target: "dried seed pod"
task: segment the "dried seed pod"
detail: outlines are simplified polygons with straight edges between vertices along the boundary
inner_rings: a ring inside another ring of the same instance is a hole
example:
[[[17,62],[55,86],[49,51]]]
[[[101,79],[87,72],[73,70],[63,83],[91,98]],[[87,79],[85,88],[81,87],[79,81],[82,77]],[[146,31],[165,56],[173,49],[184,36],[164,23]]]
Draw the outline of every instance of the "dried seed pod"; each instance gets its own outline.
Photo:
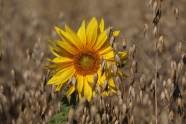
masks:
[[[137,52],[136,51],[136,45],[134,43],[132,47],[133,53]]]
[[[101,64],[101,77],[104,73],[107,65],[105,64],[107,64],[105,59],[104,58]]]
[[[119,119],[119,111],[120,113],[119,108],[116,104],[114,107],[114,112],[117,119]]]
[[[126,103],[123,103],[122,107],[121,108],[121,112],[124,116],[125,115],[127,111],[127,107]]]
[[[131,100],[134,100],[135,98],[135,91],[133,86],[131,85],[129,88],[129,94],[131,98]]]
[[[177,73],[178,71],[178,75],[182,70],[183,72],[183,63],[181,61],[178,65],[177,71],[178,69]]]
[[[157,42],[156,45],[156,51],[161,54],[163,50],[163,44],[164,40],[163,42],[163,36],[161,36]]]
[[[113,47],[114,42],[115,44],[115,38],[113,34],[110,38],[110,46]]]
[[[165,96],[168,102],[170,99],[170,95],[171,97],[172,93],[169,93],[166,87],[164,90]]]
[[[148,37],[148,24],[144,24],[144,37]]]
[[[176,21],[178,21],[179,13],[179,12],[178,8],[175,8],[174,13],[174,15],[176,19]]]
[[[153,31],[153,35],[155,38],[158,34],[158,30],[157,26],[155,26]]]
[[[68,122],[69,124],[73,124],[74,111],[75,110],[71,107],[68,114]]]
[[[113,48],[115,53],[118,53],[118,47],[116,42],[113,43]]]
[[[116,120],[116,116],[113,116],[112,121],[110,122],[114,123]],[[114,113],[114,112],[113,111],[113,113]]]
[[[113,123],[115,124],[119,124],[119,120],[117,120]]]
[[[89,123],[90,121],[90,115],[88,114],[86,118],[86,119],[85,123]]]
[[[105,124],[109,123],[107,121],[106,111],[105,113],[105,110],[102,116],[102,122]]]
[[[96,116],[95,123],[97,124],[101,124],[101,119],[100,114],[97,113]]]
[[[169,112],[169,118],[170,122],[173,122],[174,120],[174,114],[172,110]]]
[[[158,5],[157,1],[155,0],[152,8],[152,13],[155,14],[157,9],[157,5]]]
[[[120,95],[118,102],[119,106],[122,106],[123,102],[123,100]]]
[[[101,89],[99,85],[97,86],[96,87],[96,92],[99,96],[101,93]]]
[[[177,65],[175,61],[171,61],[171,69],[174,68],[176,70]]]
[[[170,77],[172,80],[176,80],[176,70],[173,68],[172,68],[170,73]]]
[[[115,60],[117,64],[121,65],[121,60],[118,54],[116,52],[115,55]]]
[[[151,92],[154,88],[155,86],[155,79],[153,79],[151,84],[150,87]]]
[[[125,38],[123,37],[121,42],[122,42],[123,49],[126,49],[126,44],[127,46]]]
[[[152,7],[153,5],[153,0],[149,0],[149,7]]]
[[[134,77],[134,70],[132,68],[130,69],[131,77]]]
[[[165,93],[163,90],[161,93],[160,99],[161,97],[161,101],[165,103],[166,98]]]
[[[134,58],[132,47],[129,47],[129,57]]]
[[[84,113],[81,119],[81,123],[84,124],[86,119],[86,117]]]
[[[97,112],[98,111],[96,106],[94,105],[92,105],[90,109],[91,120],[94,120],[95,116],[96,116]]]
[[[134,124],[134,119],[133,114],[130,118],[129,122],[131,123],[129,124]]]
[[[143,92],[144,91],[140,90],[140,100],[142,104],[143,102]]]
[[[110,37],[113,35],[113,32],[111,27],[110,26],[106,29],[107,31],[107,36]]]
[[[92,85],[92,89],[96,89],[95,88],[98,78],[98,73],[96,73],[95,72],[93,81]]]
[[[116,76],[115,81],[116,89],[118,90],[122,82],[121,81],[120,77],[118,76]]]
[[[182,53],[181,56],[183,63],[186,64],[186,54],[184,53]]]
[[[184,108],[184,105],[182,100],[183,99],[179,97],[177,100],[177,102],[178,106],[182,108],[183,106]]]
[[[102,89],[102,91],[103,91],[107,90],[108,86],[108,82],[107,78],[104,82]]]
[[[76,83],[77,81],[74,75],[72,78],[72,83],[74,87],[76,87]]]
[[[146,85],[143,77],[141,75],[140,80],[140,86],[143,91],[145,91],[146,87]]]
[[[116,65],[112,65],[112,69],[114,73],[114,76],[117,76],[118,68]]]
[[[165,79],[163,82],[164,89],[166,87],[166,83],[167,83]]]
[[[137,72],[137,62],[134,60],[133,59],[132,66],[132,67],[135,73]]]
[[[179,42],[178,47],[178,52],[181,53],[182,49],[182,44],[183,43]]]

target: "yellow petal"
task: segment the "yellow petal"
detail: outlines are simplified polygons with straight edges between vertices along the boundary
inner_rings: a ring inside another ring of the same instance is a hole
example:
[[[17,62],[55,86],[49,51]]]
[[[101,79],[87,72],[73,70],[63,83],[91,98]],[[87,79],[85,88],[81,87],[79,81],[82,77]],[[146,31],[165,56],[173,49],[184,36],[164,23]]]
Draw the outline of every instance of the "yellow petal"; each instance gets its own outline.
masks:
[[[86,75],[86,78],[89,83],[92,83],[94,79],[93,80],[94,75]]]
[[[119,35],[120,31],[118,30],[116,31],[114,31],[113,34],[115,37]]]
[[[77,89],[79,94],[81,94],[83,88],[84,80],[85,77],[81,76],[82,75],[78,75],[76,76],[77,80]]]
[[[103,45],[106,41],[108,37],[107,36],[107,31],[106,30],[102,32],[98,37],[97,41],[93,47],[95,51],[99,50]]]
[[[71,85],[68,90],[66,94],[68,95],[66,96],[70,96],[75,90],[75,87],[72,85]]]
[[[107,48],[99,52],[100,56],[107,60],[114,60],[114,53],[111,47],[107,47]]]
[[[65,26],[65,27],[69,41],[70,42],[74,45],[72,46],[79,48],[77,49],[81,49],[83,46],[83,45],[80,39],[76,33],[66,25]]]
[[[114,87],[115,87],[115,84],[112,78],[110,78],[108,82],[109,86]]]
[[[90,85],[89,84],[85,78],[84,83],[84,95],[88,101],[90,101],[92,97],[92,89]]]
[[[99,26],[101,34],[104,30],[104,19],[102,18]]]
[[[66,57],[57,57],[52,60],[51,61],[51,62],[58,63],[72,63],[74,61],[70,58]],[[50,60],[49,59],[49,61],[50,61]]]
[[[54,27],[57,33],[62,39],[64,41],[68,42],[69,41],[68,38],[67,33],[63,31],[63,30],[57,27]]]
[[[46,83],[49,84],[53,84],[57,85],[62,84],[63,86],[64,82],[65,82],[73,76],[75,72],[75,68],[74,70],[73,66],[71,66],[67,68],[64,69],[66,70],[61,73],[57,75],[56,74]]]
[[[85,24],[85,21],[83,21],[81,26],[78,31],[77,35],[78,35],[82,42],[83,46],[85,46],[87,41],[86,38]]]
[[[55,41],[59,44],[57,46],[59,47],[62,52],[62,55],[63,53],[66,57],[67,56],[74,55],[76,53],[77,49],[75,49],[72,45],[67,42],[63,42],[58,40]],[[68,54],[69,55],[65,55],[65,53],[70,53],[70,55]]]
[[[56,85],[56,87],[55,91],[59,91],[61,88],[63,84],[58,84],[60,85]]]
[[[92,47],[95,43],[97,38],[98,24],[96,18],[94,17],[90,22],[87,27],[86,30],[87,42],[87,46],[88,44],[89,48],[93,48]]]

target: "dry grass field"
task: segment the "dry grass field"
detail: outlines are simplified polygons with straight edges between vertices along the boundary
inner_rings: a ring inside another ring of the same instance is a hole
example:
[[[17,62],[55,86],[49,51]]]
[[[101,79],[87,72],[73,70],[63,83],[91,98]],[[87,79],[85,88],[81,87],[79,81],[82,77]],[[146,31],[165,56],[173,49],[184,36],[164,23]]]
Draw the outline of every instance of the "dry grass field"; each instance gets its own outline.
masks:
[[[102,108],[104,112],[100,112],[101,123],[111,123],[115,124],[119,123],[152,124],[156,123],[156,118],[159,124],[179,124],[186,123],[186,74],[184,66],[186,65],[186,13],[186,0],[106,0],[0,0],[0,124],[21,124],[25,123],[32,124],[48,123],[54,115],[60,112],[60,106],[64,91],[54,92],[54,86],[45,85],[51,76],[51,73],[43,67],[50,63],[45,58],[54,58],[49,48],[49,40],[61,39],[54,30],[54,25],[63,29],[65,24],[77,31],[83,20],[89,21],[95,16],[99,21],[104,18],[106,27],[113,26],[113,30],[120,30],[120,34],[115,41],[121,41],[123,37],[126,39],[128,55],[131,55],[130,49],[135,44],[136,50],[134,57],[130,57],[122,71],[129,76],[122,82],[121,86],[123,90],[120,89],[121,94],[119,95],[99,100],[97,101],[104,101],[105,107]],[[122,101],[122,105],[126,105],[126,113],[122,120],[119,116],[124,110],[119,107],[121,106],[116,104],[121,96]],[[98,112],[100,108],[95,104],[97,99],[91,102],[90,106],[83,105],[89,112],[94,108]],[[108,108],[112,112],[107,112],[111,119],[104,121],[104,113]],[[162,54],[158,44],[163,41],[163,49]],[[134,59],[137,63],[137,72],[130,71],[135,68]],[[140,85],[143,79],[146,86],[145,89]],[[157,77],[153,76],[156,69],[158,73]],[[157,16],[157,26],[153,21]],[[74,114],[74,120],[80,122]],[[153,80],[157,80],[156,84],[152,84]],[[86,123],[100,123],[91,121]],[[155,98],[157,95],[157,107]],[[157,6],[153,3],[157,2]],[[161,10],[161,14],[157,13]],[[122,49],[121,45],[118,49]]]

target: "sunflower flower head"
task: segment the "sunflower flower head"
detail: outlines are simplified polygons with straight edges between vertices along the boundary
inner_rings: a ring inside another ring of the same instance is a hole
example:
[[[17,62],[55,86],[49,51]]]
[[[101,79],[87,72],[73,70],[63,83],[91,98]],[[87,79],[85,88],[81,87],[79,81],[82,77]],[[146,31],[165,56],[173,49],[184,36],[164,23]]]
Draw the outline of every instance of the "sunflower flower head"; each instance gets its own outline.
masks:
[[[127,59],[126,52],[122,52],[114,50],[114,45],[116,48],[119,44],[115,43],[113,37],[115,38],[119,33],[119,31],[112,32],[110,28],[104,30],[104,18],[101,21],[99,25],[97,21],[95,17],[85,27],[85,21],[83,21],[81,27],[79,28],[77,33],[70,28],[65,24],[65,31],[57,27],[54,28],[58,34],[61,38],[61,40],[50,41],[50,49],[55,56],[54,60],[48,59],[51,63],[51,65],[46,66],[46,68],[54,71],[54,72],[51,78],[46,84],[54,84],[56,87],[56,92],[65,87],[68,88],[67,92],[67,96],[71,95],[76,89],[79,97],[85,97],[89,102],[93,96],[97,94],[102,95],[109,95],[110,91],[116,93],[115,77],[124,78],[125,76],[121,71],[118,66],[124,63]],[[115,44],[110,45],[113,41]]]

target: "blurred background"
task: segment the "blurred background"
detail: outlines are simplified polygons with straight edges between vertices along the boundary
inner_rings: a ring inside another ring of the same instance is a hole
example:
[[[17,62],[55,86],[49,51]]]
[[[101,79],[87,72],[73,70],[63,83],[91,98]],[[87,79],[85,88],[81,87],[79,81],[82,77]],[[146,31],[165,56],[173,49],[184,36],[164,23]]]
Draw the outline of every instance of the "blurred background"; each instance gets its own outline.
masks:
[[[60,0],[16,0],[0,0],[0,51],[2,54],[2,59],[0,72],[1,78],[5,79],[8,78],[10,68],[14,68],[20,71],[24,68],[27,49],[31,50],[34,45],[38,40],[40,41],[41,51],[44,53],[45,57],[50,57],[51,54],[48,48],[48,40],[59,39],[54,30],[53,26],[57,26],[64,29],[64,24],[69,25],[73,30],[77,31],[81,23],[84,18],[87,22],[93,18],[91,17],[96,17],[99,21],[104,17],[106,27],[110,26],[110,25],[114,27],[114,29],[121,30],[121,32],[117,40],[120,41],[122,37],[126,37],[128,45],[132,37],[137,43],[142,44],[143,49],[153,41],[152,37],[146,40],[145,41],[143,31],[144,25],[146,22],[149,26],[149,35],[152,36],[153,34],[153,25],[152,21],[154,17],[150,8],[149,4],[149,0],[144,0],[143,2],[140,0],[134,0],[130,1],[124,0]],[[186,2],[185,0],[180,0],[176,1],[170,0],[164,0],[164,4],[162,8],[162,17],[160,25],[160,31],[165,34],[167,49],[171,50],[171,45],[175,45],[175,42],[179,40],[175,37],[180,37],[181,39],[185,39],[185,35],[186,28],[183,28],[186,24],[185,20],[186,8],[183,6]],[[177,24],[174,15],[174,9],[177,7],[179,10],[179,20]],[[139,54],[140,57],[144,56]],[[40,68],[43,68],[43,64]],[[183,44],[185,45],[185,41]]]
[[[45,58],[53,58],[48,46],[49,46],[48,40],[61,39],[56,33],[53,27],[56,26],[64,29],[65,23],[75,31],[77,31],[83,20],[90,21],[94,16],[100,21],[103,17],[105,20],[105,27],[113,26],[115,30],[120,30],[121,32],[116,40],[121,41],[122,37],[125,37],[127,44],[127,51],[134,41],[144,50],[154,64],[154,62],[155,40],[153,36],[153,31],[154,27],[153,20],[155,16],[152,11],[151,7],[148,0],[79,0],[0,0],[0,53],[1,57],[0,64],[0,84],[7,84],[13,81],[12,73],[16,73],[18,81],[24,83],[29,72],[29,83],[33,85],[32,89],[36,87],[36,82],[38,82],[46,71],[44,66],[48,64]],[[163,4],[161,8],[161,19],[159,23],[159,34],[164,36],[165,42],[165,55],[162,56],[162,62],[172,55],[176,49],[175,47],[179,41],[181,41],[183,50],[186,51],[186,27],[186,7],[185,9],[186,1],[184,0],[163,0]],[[151,68],[151,65],[143,53],[137,50],[136,59],[138,62],[139,71],[143,71],[146,68]],[[149,25],[148,37],[144,37],[144,23]],[[179,11],[179,16],[178,21],[173,14],[176,7]],[[180,57],[173,57],[174,60],[178,61]],[[125,72],[130,76],[129,71]],[[160,74],[168,74],[163,72]],[[148,78],[152,79],[152,76]],[[32,70],[31,72],[27,70]]]

